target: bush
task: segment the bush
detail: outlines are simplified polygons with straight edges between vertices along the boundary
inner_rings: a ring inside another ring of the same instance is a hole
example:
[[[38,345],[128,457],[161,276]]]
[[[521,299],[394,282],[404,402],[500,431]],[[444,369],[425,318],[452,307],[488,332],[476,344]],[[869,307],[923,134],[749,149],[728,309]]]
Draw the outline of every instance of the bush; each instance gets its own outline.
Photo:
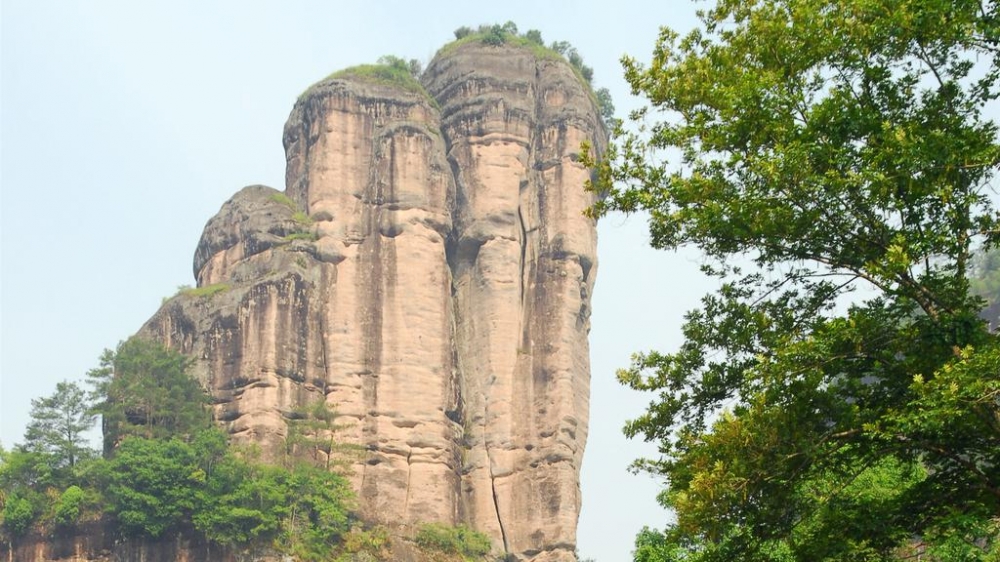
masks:
[[[565,41],[554,41],[549,48],[554,51],[561,55],[566,56],[568,52],[572,47],[569,42]]]
[[[289,197],[286,194],[279,192],[270,195],[270,199],[278,203],[286,206],[294,211],[298,211],[298,205]]]
[[[483,43],[492,46],[500,46],[507,42],[507,32],[505,31],[503,26],[497,25],[493,25],[482,39]]]
[[[162,440],[128,437],[120,443],[106,470],[106,489],[112,513],[116,516],[122,529],[127,535],[156,537],[190,519],[193,507],[199,503],[196,499],[198,482],[193,478],[198,472],[198,456],[190,445],[179,439]]]
[[[304,212],[300,211],[297,211],[293,213],[292,219],[301,226],[311,226],[313,222],[312,218]]]
[[[464,557],[482,557],[489,553],[492,548],[491,540],[484,534],[470,529],[463,525],[452,527],[438,523],[424,524],[418,531],[415,538],[416,543],[422,547],[448,553],[458,554]]]
[[[76,524],[78,520],[83,506],[86,500],[86,493],[78,486],[72,485],[61,494],[54,507],[53,516],[54,523],[59,526],[71,526]]]
[[[304,226],[310,226],[312,223],[312,218],[300,209],[296,202],[283,193],[279,192],[270,195],[270,199],[275,202],[285,206],[293,212],[292,219],[297,223]],[[391,56],[384,56],[379,59],[379,65],[386,68],[392,69],[409,71],[408,63],[400,58]]]
[[[283,237],[283,240],[289,242],[299,240],[303,240],[311,242],[318,240],[319,237],[317,233],[313,232],[294,232]]]
[[[539,45],[544,46],[544,41],[542,35],[540,31],[535,29],[531,29],[524,34],[524,38],[533,43]]]
[[[2,525],[6,529],[13,535],[22,535],[31,527],[36,515],[36,511],[35,507],[30,500],[25,497],[17,495],[8,496],[3,512],[3,518]]]
[[[610,125],[615,113],[615,107],[610,93],[607,88],[601,88],[595,91],[595,95],[598,101],[598,105],[600,110],[601,116],[605,123]]]
[[[184,286],[179,287],[181,294],[192,297],[202,297],[207,298],[223,292],[227,291],[232,287],[227,283],[218,283],[194,288]]]
[[[366,82],[394,87],[429,97],[413,73],[413,65],[404,61],[402,65],[384,64],[366,64],[347,68],[333,73],[326,79],[354,79]],[[381,60],[389,60],[386,56]],[[395,60],[399,57],[390,57]]]
[[[390,539],[388,531],[383,527],[377,526],[368,530],[355,526],[343,537],[342,549],[345,553],[356,554],[362,553],[379,554],[390,545]]]

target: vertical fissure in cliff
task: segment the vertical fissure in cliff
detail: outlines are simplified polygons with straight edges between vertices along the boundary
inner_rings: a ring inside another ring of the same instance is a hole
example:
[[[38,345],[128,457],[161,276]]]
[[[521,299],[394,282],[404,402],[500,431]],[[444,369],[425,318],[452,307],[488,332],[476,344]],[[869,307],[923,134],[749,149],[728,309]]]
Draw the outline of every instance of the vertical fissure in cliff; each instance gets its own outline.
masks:
[[[521,305],[522,313],[519,322],[521,325],[523,334],[524,315],[525,305],[526,305],[525,298],[527,283],[525,278],[527,245],[528,247],[527,232],[520,199],[520,191],[524,186],[526,182],[522,181],[519,187],[519,198],[517,210],[517,215],[520,237],[520,250],[519,273],[518,277],[519,281],[519,301]]]
[[[491,484],[494,506],[495,506],[497,519],[500,530],[505,554],[510,552],[507,535],[500,512],[499,505],[499,499],[496,484],[496,478],[494,475],[492,468],[492,463],[491,461],[490,470]]]

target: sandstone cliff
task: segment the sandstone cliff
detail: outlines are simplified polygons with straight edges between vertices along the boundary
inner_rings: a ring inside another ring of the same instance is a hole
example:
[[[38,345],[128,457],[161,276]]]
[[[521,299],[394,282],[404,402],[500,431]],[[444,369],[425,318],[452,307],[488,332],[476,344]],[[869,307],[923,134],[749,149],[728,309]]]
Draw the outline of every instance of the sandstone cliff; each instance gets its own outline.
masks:
[[[285,193],[257,185],[240,190],[206,225],[193,266],[199,287],[168,300],[140,331],[196,358],[196,373],[215,398],[215,416],[238,439],[260,443],[273,456],[283,451],[288,419],[297,408],[320,399],[336,409],[344,426],[336,438],[363,446],[364,454],[348,459],[366,518],[404,525],[421,522],[467,523],[493,536],[496,549],[520,560],[573,561],[580,500],[578,476],[587,430],[589,395],[589,306],[596,268],[596,225],[582,214],[593,199],[582,187],[589,173],[578,161],[582,141],[602,150],[605,134],[591,93],[565,61],[528,48],[470,43],[444,48],[423,73],[422,84],[397,83],[367,73],[347,71],[312,86],[296,103],[283,132],[287,163]]]

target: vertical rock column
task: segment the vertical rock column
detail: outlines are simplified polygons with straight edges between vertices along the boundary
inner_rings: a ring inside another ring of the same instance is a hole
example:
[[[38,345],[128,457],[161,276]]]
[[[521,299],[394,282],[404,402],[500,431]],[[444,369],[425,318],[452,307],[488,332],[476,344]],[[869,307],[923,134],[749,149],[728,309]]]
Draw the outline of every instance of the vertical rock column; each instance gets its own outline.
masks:
[[[583,87],[567,65],[539,60],[536,88],[536,124],[528,185],[522,191],[521,212],[527,237],[526,261],[532,265],[524,270],[525,338],[530,345],[531,359],[526,408],[533,410],[535,445],[525,459],[527,466],[513,481],[514,513],[528,513],[530,522],[516,552],[535,553],[535,561],[575,560],[576,532],[580,507],[579,473],[588,431],[590,386],[589,337],[590,299],[596,273],[596,224],[582,213],[594,203],[593,196],[582,189],[590,173],[578,162],[582,142],[603,150],[604,135],[588,90]]]
[[[183,292],[168,301],[140,331],[194,357],[196,374],[212,391],[217,419],[238,439],[258,443],[273,460],[285,452],[286,423],[295,408],[322,399],[340,414],[338,440],[361,445],[362,454],[348,458],[365,519],[404,526],[419,522],[466,523],[493,536],[495,546],[523,561],[573,561],[580,501],[579,470],[586,438],[589,402],[589,306],[595,271],[596,228],[582,213],[594,200],[582,187],[588,175],[577,154],[584,140],[602,151],[605,136],[591,93],[565,61],[537,49],[471,43],[448,46],[432,61],[422,79],[433,100],[419,86],[349,71],[313,86],[296,102],[283,133],[287,162],[285,193],[255,185],[238,192],[206,226],[194,260],[199,291]]]
[[[589,172],[578,163],[579,146],[584,139],[600,147],[604,135],[589,93],[563,61],[538,60],[529,49],[468,44],[439,57],[429,66],[424,82],[440,103],[449,159],[456,174],[457,208],[450,258],[454,281],[457,355],[463,378],[467,454],[463,489],[468,518],[476,528],[490,532],[508,553],[531,560],[574,560],[575,534],[580,504],[579,471],[586,436],[589,402],[589,303],[595,270],[596,234],[594,222],[582,215],[593,197],[582,189]]]
[[[455,422],[458,400],[455,386],[451,333],[450,270],[446,262],[445,239],[450,230],[454,190],[436,123],[437,114],[423,94],[354,80],[331,80],[312,87],[295,106],[285,129],[287,194],[317,219],[317,253],[330,264],[324,269],[322,326],[327,387],[326,399],[351,426],[343,433],[366,449],[354,466],[354,476],[364,513],[373,520],[395,523],[429,521],[458,522],[457,502],[460,425]]]

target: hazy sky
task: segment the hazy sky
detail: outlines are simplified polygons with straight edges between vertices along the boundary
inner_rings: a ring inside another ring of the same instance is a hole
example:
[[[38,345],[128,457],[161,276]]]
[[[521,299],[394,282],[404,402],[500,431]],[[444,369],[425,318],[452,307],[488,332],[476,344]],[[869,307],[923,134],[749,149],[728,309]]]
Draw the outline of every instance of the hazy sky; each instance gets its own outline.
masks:
[[[685,1],[442,1],[294,2],[172,0],[168,2],[0,0],[0,130],[0,441],[7,447],[21,440],[32,398],[50,394],[60,379],[81,380],[104,349],[131,335],[180,284],[193,284],[192,257],[204,224],[237,189],[257,182],[283,189],[282,127],[296,97],[312,83],[338,69],[392,54],[427,62],[458,26],[515,21],[521,30],[539,28],[546,40],[569,40],[595,70],[595,85],[610,88],[621,115],[639,103],[630,97],[618,60],[623,53],[648,60],[659,26],[691,27],[695,5]],[[682,316],[705,290],[695,256],[651,251],[647,246],[644,219],[611,216],[599,224],[599,268],[593,305],[591,426],[582,475],[583,507],[579,530],[580,554],[604,562],[629,561],[633,537],[642,525],[663,526],[669,515],[654,502],[660,483],[625,471],[631,459],[654,451],[621,436],[623,421],[640,413],[649,399],[617,386],[613,370],[626,365],[631,352],[653,348],[672,350],[678,343]]]

